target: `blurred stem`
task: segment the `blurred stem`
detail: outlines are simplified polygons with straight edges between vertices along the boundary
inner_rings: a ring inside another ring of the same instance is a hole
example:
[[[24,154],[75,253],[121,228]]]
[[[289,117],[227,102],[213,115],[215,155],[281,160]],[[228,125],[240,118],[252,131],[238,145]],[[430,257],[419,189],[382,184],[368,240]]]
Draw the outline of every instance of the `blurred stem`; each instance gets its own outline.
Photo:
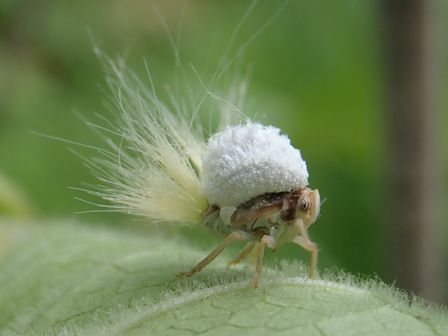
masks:
[[[385,54],[386,78],[386,93],[387,111],[386,120],[388,128],[387,141],[388,149],[387,184],[388,188],[389,219],[388,228],[390,236],[389,252],[391,256],[392,276],[397,281],[397,285],[407,290],[423,295],[432,300],[441,301],[441,290],[443,285],[440,270],[441,260],[437,237],[437,168],[435,150],[437,128],[435,124],[436,113],[431,95],[434,91],[432,73],[434,69],[433,44],[430,26],[433,22],[430,18],[432,1],[424,0],[382,0],[382,12],[384,23],[383,39]]]

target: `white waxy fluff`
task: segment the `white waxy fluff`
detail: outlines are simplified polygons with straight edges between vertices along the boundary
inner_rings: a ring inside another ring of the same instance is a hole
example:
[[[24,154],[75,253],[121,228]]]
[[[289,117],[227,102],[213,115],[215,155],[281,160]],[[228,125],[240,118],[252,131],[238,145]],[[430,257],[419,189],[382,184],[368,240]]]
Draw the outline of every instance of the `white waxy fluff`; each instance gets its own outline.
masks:
[[[109,67],[107,80],[112,93],[112,104],[118,118],[115,124],[105,118],[109,127],[90,124],[104,133],[102,135],[110,149],[99,149],[99,155],[92,159],[86,159],[87,164],[97,176],[99,183],[90,190],[85,190],[90,194],[101,197],[112,204],[98,205],[109,211],[121,211],[146,217],[155,221],[187,223],[199,223],[208,206],[208,202],[203,192],[200,180],[201,166],[200,158],[205,142],[202,137],[200,127],[192,123],[179,111],[174,111],[160,101],[153,90],[149,89],[132,73],[128,71],[122,63],[118,64],[106,58],[104,63]]]
[[[308,185],[308,173],[305,161],[302,159],[300,151],[292,146],[288,137],[281,134],[279,129],[271,126],[265,126],[256,123],[248,122],[241,125],[229,126],[209,139],[203,158],[202,164],[203,168],[202,184],[209,203],[222,207],[229,206],[237,206],[257,196],[270,192],[278,192],[287,191]]]

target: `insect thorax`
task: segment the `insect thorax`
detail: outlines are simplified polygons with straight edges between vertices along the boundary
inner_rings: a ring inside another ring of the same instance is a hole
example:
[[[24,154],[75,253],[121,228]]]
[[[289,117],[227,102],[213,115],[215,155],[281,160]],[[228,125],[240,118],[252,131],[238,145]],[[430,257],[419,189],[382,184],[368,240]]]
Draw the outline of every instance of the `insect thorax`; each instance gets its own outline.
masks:
[[[296,216],[296,205],[303,188],[287,192],[266,193],[256,197],[236,207],[225,207],[221,208],[216,205],[210,205],[203,218],[204,224],[211,230],[226,234],[236,230],[241,230],[261,237],[262,236],[268,234],[282,222],[292,221]],[[231,213],[228,217],[228,220],[224,220],[223,212],[229,211],[230,208]]]

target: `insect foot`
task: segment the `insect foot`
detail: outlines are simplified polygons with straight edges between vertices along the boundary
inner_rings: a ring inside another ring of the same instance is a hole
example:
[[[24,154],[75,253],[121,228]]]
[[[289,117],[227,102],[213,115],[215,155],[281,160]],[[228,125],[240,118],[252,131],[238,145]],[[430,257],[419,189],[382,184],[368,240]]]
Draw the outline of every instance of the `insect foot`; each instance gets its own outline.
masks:
[[[181,278],[190,277],[195,273],[191,272],[180,272],[176,274],[176,277],[180,279]]]

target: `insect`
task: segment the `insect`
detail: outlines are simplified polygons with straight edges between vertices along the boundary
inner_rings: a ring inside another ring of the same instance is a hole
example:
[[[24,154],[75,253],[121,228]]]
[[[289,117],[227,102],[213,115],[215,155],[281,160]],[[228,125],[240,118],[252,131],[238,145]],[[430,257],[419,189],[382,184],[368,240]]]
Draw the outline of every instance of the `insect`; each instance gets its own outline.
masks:
[[[229,126],[209,139],[204,151],[203,160],[202,186],[208,199],[208,207],[202,218],[202,222],[208,227],[219,232],[226,234],[224,241],[190,271],[179,273],[178,277],[190,276],[200,271],[218,256],[227,245],[236,240],[249,241],[237,257],[230,264],[238,263],[249,254],[256,243],[256,271],[252,283],[255,288],[259,286],[259,279],[262,268],[265,246],[275,250],[288,241],[299,245],[311,252],[310,276],[314,276],[316,272],[318,251],[316,244],[309,239],[307,229],[316,219],[319,213],[320,199],[318,190],[312,190],[306,187],[308,175],[305,163],[302,159],[299,151],[291,146],[288,138],[280,133],[279,129],[250,122],[239,125]]]
[[[258,288],[266,246],[274,250],[289,242],[299,245],[311,253],[310,276],[315,276],[317,269],[318,247],[308,236],[308,227],[317,220],[320,208],[320,198],[318,190],[308,188],[308,170],[300,152],[292,146],[289,139],[277,128],[250,121],[242,115],[236,105],[207,91],[206,94],[218,108],[219,125],[214,133],[206,139],[205,132],[197,116],[198,104],[189,108],[184,104],[178,104],[175,99],[169,104],[159,99],[153,87],[151,78],[149,87],[127,69],[122,61],[115,62],[100,54],[107,69],[107,81],[112,93],[110,102],[116,116],[115,122],[102,117],[102,125],[89,122],[90,126],[100,131],[109,149],[98,149],[99,156],[85,160],[100,182],[83,191],[107,200],[109,204],[95,204],[107,211],[120,211],[145,217],[153,221],[200,224],[223,235],[225,240],[189,271],[177,273],[177,277],[188,277],[201,271],[211,262],[233,241],[247,241],[245,247],[230,264],[237,264],[253,251],[256,261],[255,273],[252,283],[253,287]],[[233,97],[236,102],[242,88]]]
[[[221,112],[223,121],[217,132],[206,141],[201,127],[193,120],[189,121],[180,109],[173,109],[161,103],[154,91],[149,90],[134,76],[127,74],[123,67],[109,60],[110,68],[108,82],[114,94],[112,100],[117,112],[117,121],[108,128],[90,123],[92,127],[103,129],[120,140],[115,141],[110,137],[105,136],[106,143],[110,146],[110,150],[99,150],[100,156],[86,161],[102,183],[99,187],[95,186],[86,191],[112,203],[99,205],[109,211],[121,211],[146,217],[155,221],[186,223],[201,223],[208,228],[226,236],[221,244],[189,271],[178,273],[179,277],[191,276],[202,270],[211,262],[233,241],[247,241],[246,246],[230,264],[239,263],[255,248],[256,267],[252,285],[258,288],[265,247],[275,250],[289,242],[299,245],[311,253],[310,277],[316,274],[318,254],[317,245],[308,237],[308,228],[319,217],[320,199],[318,190],[308,188],[308,174],[306,164],[299,151],[292,146],[289,139],[276,128],[249,121],[231,122],[228,117],[228,111]]]

